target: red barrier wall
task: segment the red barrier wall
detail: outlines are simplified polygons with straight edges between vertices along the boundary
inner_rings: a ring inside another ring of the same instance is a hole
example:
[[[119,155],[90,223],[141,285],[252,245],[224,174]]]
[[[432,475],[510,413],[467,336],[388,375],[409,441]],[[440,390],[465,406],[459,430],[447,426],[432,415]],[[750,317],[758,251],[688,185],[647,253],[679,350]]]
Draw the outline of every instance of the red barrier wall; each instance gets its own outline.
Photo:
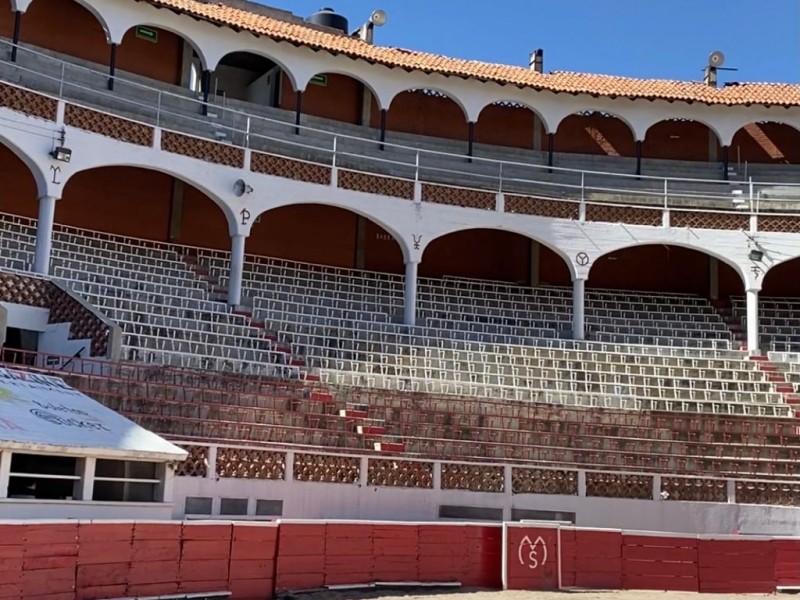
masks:
[[[505,531],[504,585],[509,589],[541,590],[554,589],[558,582],[558,568],[560,564],[561,588],[574,587],[592,589],[634,589],[664,591],[688,591],[718,593],[772,593],[779,586],[800,586],[800,541],[742,537],[712,538],[705,536],[672,536],[668,534],[649,534],[539,525],[507,524]]]
[[[272,597],[275,592],[380,582],[458,582],[467,587],[551,590],[562,588],[629,589],[731,593],[770,593],[780,586],[800,586],[800,540],[733,537],[682,536],[538,525],[414,524],[346,522],[222,523],[216,522],[22,522],[18,524],[0,524],[0,600],[101,600],[105,598],[154,596],[205,591],[231,591],[233,600],[258,600]]]

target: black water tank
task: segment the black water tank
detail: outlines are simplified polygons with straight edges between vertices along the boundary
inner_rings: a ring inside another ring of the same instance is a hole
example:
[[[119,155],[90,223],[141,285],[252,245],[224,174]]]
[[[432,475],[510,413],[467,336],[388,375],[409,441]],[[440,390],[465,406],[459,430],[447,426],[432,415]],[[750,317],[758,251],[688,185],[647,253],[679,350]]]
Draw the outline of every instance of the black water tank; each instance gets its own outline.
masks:
[[[321,9],[306,19],[308,23],[342,31],[346,34],[349,32],[348,21],[344,16],[338,14],[331,8],[326,7]]]

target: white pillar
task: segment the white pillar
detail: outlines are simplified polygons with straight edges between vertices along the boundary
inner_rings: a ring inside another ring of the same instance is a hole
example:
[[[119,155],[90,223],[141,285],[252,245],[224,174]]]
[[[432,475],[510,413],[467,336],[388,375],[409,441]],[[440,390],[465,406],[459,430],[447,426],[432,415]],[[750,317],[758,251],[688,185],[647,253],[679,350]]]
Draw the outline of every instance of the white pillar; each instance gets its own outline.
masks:
[[[751,289],[746,291],[746,317],[747,339],[747,351],[752,354],[759,350],[759,336],[758,313],[758,290]]]
[[[37,236],[34,263],[33,268],[34,272],[45,275],[49,274],[51,254],[53,229],[56,203],[56,198],[51,196],[44,196],[39,199],[39,213],[37,227]]]
[[[573,338],[576,340],[585,340],[585,279],[576,278],[573,282]]]
[[[246,237],[242,235],[238,234],[231,237],[231,255],[228,294],[228,304],[231,306],[237,306],[241,304],[243,274],[244,266],[245,241]]]
[[[0,454],[0,498],[8,498],[8,489],[10,477],[12,452],[8,451],[2,451]]]
[[[404,321],[405,325],[412,326],[416,326],[417,286],[417,271],[418,263],[410,261],[406,263],[405,285],[404,304]]]

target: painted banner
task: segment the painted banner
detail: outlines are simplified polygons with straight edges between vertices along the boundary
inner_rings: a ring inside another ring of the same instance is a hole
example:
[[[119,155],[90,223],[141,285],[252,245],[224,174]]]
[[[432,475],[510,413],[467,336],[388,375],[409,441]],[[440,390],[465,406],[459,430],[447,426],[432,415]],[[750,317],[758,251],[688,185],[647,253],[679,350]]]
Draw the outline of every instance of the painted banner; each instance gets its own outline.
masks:
[[[120,453],[135,454],[142,458],[182,459],[186,454],[183,450],[141,427],[69,386],[61,378],[0,368],[0,444],[8,445],[12,444],[61,447],[74,447],[96,450],[112,450],[115,455]]]

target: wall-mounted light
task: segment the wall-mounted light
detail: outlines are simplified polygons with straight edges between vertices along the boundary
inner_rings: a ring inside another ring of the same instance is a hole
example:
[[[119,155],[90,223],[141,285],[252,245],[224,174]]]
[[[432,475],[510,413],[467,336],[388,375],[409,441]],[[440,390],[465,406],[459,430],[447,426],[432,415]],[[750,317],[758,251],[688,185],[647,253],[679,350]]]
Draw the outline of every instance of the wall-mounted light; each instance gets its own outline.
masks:
[[[72,150],[68,148],[62,146],[58,146],[49,154],[55,160],[67,163],[71,161]]]
[[[764,252],[761,250],[757,249],[753,249],[749,252],[748,256],[751,261],[759,262],[763,260]]]

